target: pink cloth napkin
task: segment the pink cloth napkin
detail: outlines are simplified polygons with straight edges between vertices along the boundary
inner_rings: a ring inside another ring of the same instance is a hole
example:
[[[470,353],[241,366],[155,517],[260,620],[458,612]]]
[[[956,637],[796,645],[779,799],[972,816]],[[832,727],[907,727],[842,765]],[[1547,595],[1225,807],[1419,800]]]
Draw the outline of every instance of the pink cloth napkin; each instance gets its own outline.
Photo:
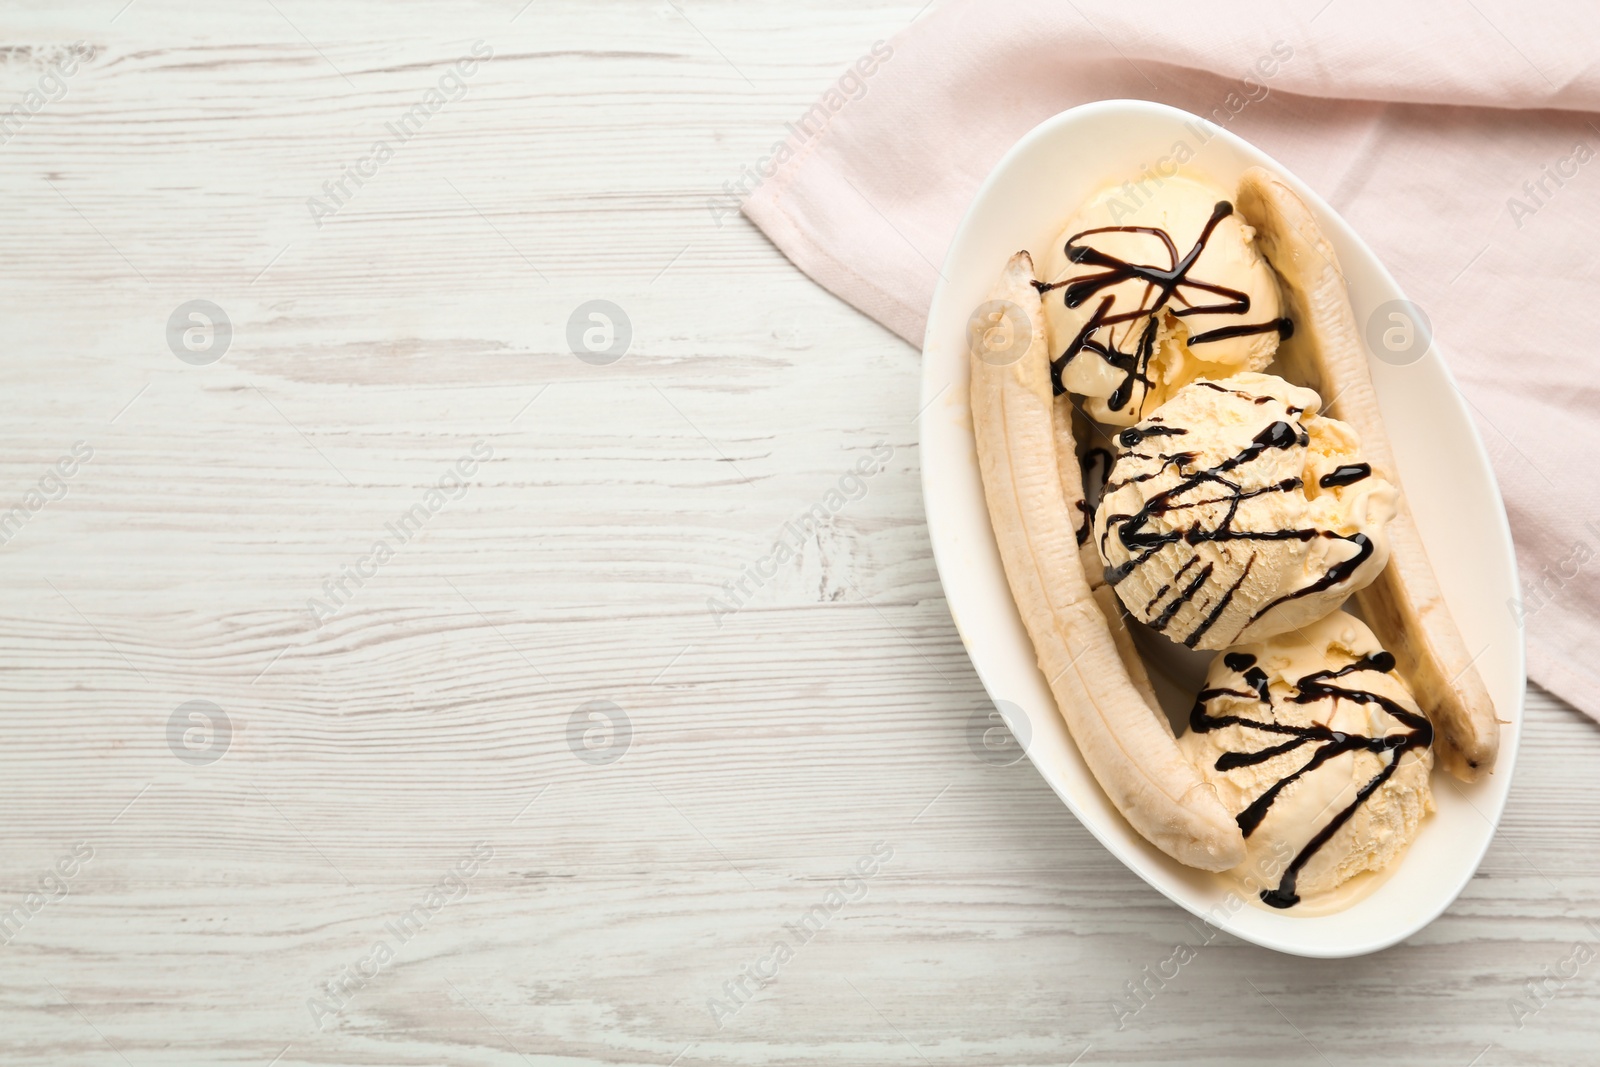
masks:
[[[1061,110],[1096,99],[1136,97],[1165,102],[1199,114],[1262,147],[1316,189],[1361,233],[1432,322],[1437,340],[1470,403],[1505,497],[1519,555],[1522,601],[1505,606],[1525,625],[1531,678],[1598,719],[1600,710],[1600,345],[1588,320],[1600,293],[1600,5],[1564,0],[1540,6],[1537,21],[1508,0],[1412,5],[1372,0],[1260,0],[1227,4],[954,0],[862,55],[744,181],[744,211],[802,271],[919,347],[944,251],[977,187],[1005,151],[1034,125]]]

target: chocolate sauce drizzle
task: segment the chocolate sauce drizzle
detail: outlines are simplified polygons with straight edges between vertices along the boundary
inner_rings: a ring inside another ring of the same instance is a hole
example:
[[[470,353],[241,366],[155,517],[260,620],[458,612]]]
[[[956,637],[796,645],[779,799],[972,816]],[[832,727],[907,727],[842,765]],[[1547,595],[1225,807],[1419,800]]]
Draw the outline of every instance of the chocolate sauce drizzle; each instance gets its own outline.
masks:
[[[1090,447],[1083,452],[1080,458],[1080,469],[1086,501],[1091,510],[1097,508],[1105,485],[1109,478],[1114,458],[1106,448]]]
[[[1081,520],[1076,529],[1077,544],[1081,546],[1087,543],[1091,535],[1093,519],[1111,470],[1113,458],[1108,450],[1097,447],[1090,447],[1079,456],[1080,475],[1084,498],[1075,503]]]
[[[1075,530],[1076,543],[1081,546],[1087,543],[1090,536],[1093,514],[1085,500],[1078,500],[1074,502],[1079,513],[1079,518]]]
[[[1071,263],[1106,268],[1100,273],[1052,283],[1033,282],[1041,295],[1062,287],[1065,306],[1076,309],[1104,290],[1133,278],[1146,283],[1137,309],[1117,310],[1115,295],[1105,295],[1063,353],[1050,362],[1054,395],[1066,393],[1061,373],[1080,351],[1092,351],[1125,375],[1107,402],[1112,410],[1122,410],[1132,398],[1136,383],[1150,387],[1149,364],[1154,352],[1160,314],[1172,303],[1171,315],[1179,318],[1197,314],[1247,314],[1251,308],[1248,293],[1188,276],[1218,224],[1234,212],[1231,202],[1219,201],[1193,247],[1181,259],[1172,238],[1163,228],[1136,226],[1108,226],[1081,231],[1068,238],[1063,251]],[[1132,263],[1080,242],[1086,238],[1103,233],[1138,233],[1153,236],[1163,244],[1170,260],[1166,266]],[[1292,335],[1293,323],[1285,317],[1264,322],[1230,325],[1194,334],[1186,340],[1190,347],[1226,339],[1275,331],[1284,340]],[[1132,351],[1121,351],[1114,344],[1115,326],[1145,319]],[[1194,303],[1196,292],[1222,298],[1220,303]]]
[[[1105,580],[1115,587],[1168,545],[1292,540],[1335,539],[1346,541],[1357,549],[1353,555],[1334,564],[1316,581],[1271,600],[1249,617],[1246,627],[1282,603],[1326,590],[1348,579],[1374,552],[1374,544],[1363,534],[1344,535],[1321,529],[1244,530],[1233,527],[1241,503],[1252,498],[1302,489],[1303,483],[1297,476],[1249,489],[1228,475],[1270,451],[1307,446],[1310,438],[1301,424],[1279,419],[1267,426],[1240,452],[1211,468],[1193,469],[1196,453],[1152,454],[1130,451],[1122,454],[1159,463],[1156,469],[1107,484],[1107,492],[1155,477],[1173,467],[1181,480],[1170,489],[1151,495],[1136,513],[1107,515],[1100,547],[1102,557],[1108,558],[1107,541],[1114,533],[1133,557],[1118,566],[1105,568]],[[1181,609],[1205,589],[1215,567],[1210,562],[1185,583],[1178,583],[1198,557],[1193,557],[1150,601],[1142,613],[1153,630],[1165,633]],[[1238,577],[1209,604],[1187,635],[1168,634],[1192,649],[1216,623],[1250,575],[1257,553],[1252,549]],[[1165,530],[1151,524],[1156,517],[1218,504],[1228,505],[1212,529],[1203,528],[1198,520],[1186,526],[1175,523]],[[1118,433],[1119,444],[1132,450],[1153,437],[1184,435],[1184,429],[1159,425],[1154,419]],[[1153,619],[1148,618],[1162,597],[1176,588],[1174,595]]]
[[[1318,482],[1319,486],[1323,488],[1331,488],[1347,486],[1363,480],[1371,475],[1372,469],[1368,463],[1357,463],[1355,464],[1341,465],[1331,472],[1321,477]]]
[[[1426,718],[1377,693],[1349,685],[1334,684],[1336,680],[1364,671],[1393,672],[1395,659],[1388,651],[1378,651],[1340,668],[1313,672],[1295,682],[1286,699],[1300,705],[1329,697],[1378,706],[1408,730],[1378,737],[1344,733],[1319,724],[1304,727],[1245,718],[1234,714],[1210,715],[1208,704],[1219,696],[1256,700],[1268,710],[1276,706],[1266,676],[1249,653],[1226,653],[1223,665],[1240,676],[1246,689],[1222,687],[1200,691],[1190,717],[1190,730],[1200,733],[1235,725],[1289,738],[1280,743],[1248,752],[1226,752],[1214,763],[1217,771],[1256,765],[1308,745],[1316,745],[1306,762],[1271,786],[1235,817],[1245,838],[1258,828],[1275,801],[1289,785],[1344,752],[1365,751],[1388,756],[1386,764],[1358,790],[1355,799],[1320,829],[1288,864],[1277,887],[1260,892],[1261,901],[1280,910],[1300,902],[1295,886],[1299,872],[1395,771],[1407,750],[1428,748],[1433,742],[1433,728]]]

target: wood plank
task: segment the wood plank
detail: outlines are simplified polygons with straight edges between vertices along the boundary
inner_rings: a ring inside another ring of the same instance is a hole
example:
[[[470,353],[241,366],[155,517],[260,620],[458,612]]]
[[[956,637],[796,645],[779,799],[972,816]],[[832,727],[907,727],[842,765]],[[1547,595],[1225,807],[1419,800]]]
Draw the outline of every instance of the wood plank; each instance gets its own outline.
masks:
[[[1588,964],[1518,1028],[1512,1004],[1600,918],[1594,725],[1540,691],[1530,694],[1522,767],[1502,831],[1463,899],[1414,941],[1373,958],[1317,963],[1276,956],[1219,934],[1119,1028],[1118,998],[1195,933],[1172,907],[1098,847],[1027,766],[989,767],[969,750],[970,717],[985,701],[942,601],[920,508],[916,352],[806,281],[743,219],[716,224],[706,207],[846,63],[917,15],[919,4],[533,3],[313,5],[293,0],[214,13],[156,0],[61,7],[32,0],[7,9],[0,92],[19,97],[75,39],[96,54],[4,147],[6,418],[0,421],[0,500],[20,500],[78,440],[94,453],[0,550],[9,595],[0,606],[0,907],[16,906],[77,849],[93,851],[0,949],[0,1057],[8,1063],[436,1064],[1191,1063],[1584,1063],[1600,1034]],[[481,38],[495,55],[319,229],[306,207]],[[864,457],[877,468],[733,614],[708,607]],[[574,308],[599,298],[626,309],[633,346],[610,367],[576,359],[565,334]],[[220,362],[193,367],[168,348],[167,317],[195,298],[223,307],[234,335]],[[616,762],[590,763],[574,751],[572,717],[596,700],[626,712],[631,740]],[[190,700],[220,707],[232,732],[214,763],[183,762],[176,749],[172,718]],[[493,452],[413,534],[388,530],[476,446]],[[332,1015],[307,1005],[383,939],[395,954]],[[320,620],[308,604],[381,538],[394,554]],[[794,954],[736,1010],[730,989],[782,939]],[[482,841],[494,851],[437,909],[426,896]],[[841,888],[850,898],[804,943],[790,928]],[[875,845],[893,853],[862,883],[840,882]],[[405,940],[388,928],[420,906],[429,914]]]

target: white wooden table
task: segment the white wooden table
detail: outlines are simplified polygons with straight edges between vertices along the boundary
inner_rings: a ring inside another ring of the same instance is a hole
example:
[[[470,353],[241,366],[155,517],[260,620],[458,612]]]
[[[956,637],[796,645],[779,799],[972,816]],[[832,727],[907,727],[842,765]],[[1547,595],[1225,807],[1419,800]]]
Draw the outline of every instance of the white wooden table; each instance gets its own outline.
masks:
[[[1550,697],[1531,692],[1522,762],[1506,821],[1479,875],[1453,909],[1407,945],[1338,963],[1287,958],[1196,929],[1093,842],[1026,763],[996,767],[973,754],[972,716],[986,703],[943,604],[922,521],[915,427],[918,353],[807,281],[743,218],[714,221],[705,202],[760,154],[843,66],[914,19],[922,2],[486,2],[456,5],[243,0],[213,12],[163,0],[27,1],[0,13],[4,109],[24,102],[1,147],[4,509],[21,508],[0,551],[0,910],[0,1062],[7,1064],[883,1064],[1250,1063],[1572,1064],[1597,1062],[1600,917],[1600,730]],[[863,458],[877,470],[727,615],[708,607]],[[593,299],[620,306],[632,331],[620,361],[580,361],[568,343],[568,317]],[[232,334],[183,333],[195,300],[221,308]],[[1172,978],[1148,981],[1183,943],[1198,951]]]

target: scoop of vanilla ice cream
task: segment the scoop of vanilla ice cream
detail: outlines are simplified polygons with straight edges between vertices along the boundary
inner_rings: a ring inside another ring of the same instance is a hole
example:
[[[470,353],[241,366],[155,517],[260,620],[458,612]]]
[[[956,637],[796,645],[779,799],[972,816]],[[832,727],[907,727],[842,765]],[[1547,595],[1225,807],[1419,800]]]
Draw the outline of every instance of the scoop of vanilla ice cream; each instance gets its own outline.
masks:
[[[1093,533],[1110,583],[1129,612],[1155,630],[1191,648],[1219,649],[1305,626],[1335,609],[1344,599],[1376,578],[1390,556],[1386,527],[1397,511],[1396,488],[1361,459],[1358,435],[1345,423],[1318,415],[1319,394],[1271,375],[1246,372],[1221,381],[1201,380],[1186,385],[1142,423],[1116,434],[1117,455],[1096,513]]]
[[[1222,190],[1191,177],[1155,178],[1106,189],[1085,203],[1072,217],[1041,266],[1048,288],[1044,303],[1058,390],[1083,395],[1088,413],[1108,425],[1132,425],[1169,398],[1181,386],[1200,377],[1220,378],[1241,370],[1264,371],[1290,327],[1282,315],[1277,278],[1254,244],[1254,230],[1233,210]]]
[[[1305,900],[1308,908],[1354,876],[1395,863],[1416,836],[1421,819],[1434,809],[1428,776],[1433,763],[1432,730],[1403,681],[1393,672],[1394,660],[1362,622],[1343,612],[1335,612],[1301,629],[1231,649],[1214,660],[1185,734],[1177,742],[1238,820],[1246,839],[1246,861],[1232,872],[1272,907],[1287,908]]]

